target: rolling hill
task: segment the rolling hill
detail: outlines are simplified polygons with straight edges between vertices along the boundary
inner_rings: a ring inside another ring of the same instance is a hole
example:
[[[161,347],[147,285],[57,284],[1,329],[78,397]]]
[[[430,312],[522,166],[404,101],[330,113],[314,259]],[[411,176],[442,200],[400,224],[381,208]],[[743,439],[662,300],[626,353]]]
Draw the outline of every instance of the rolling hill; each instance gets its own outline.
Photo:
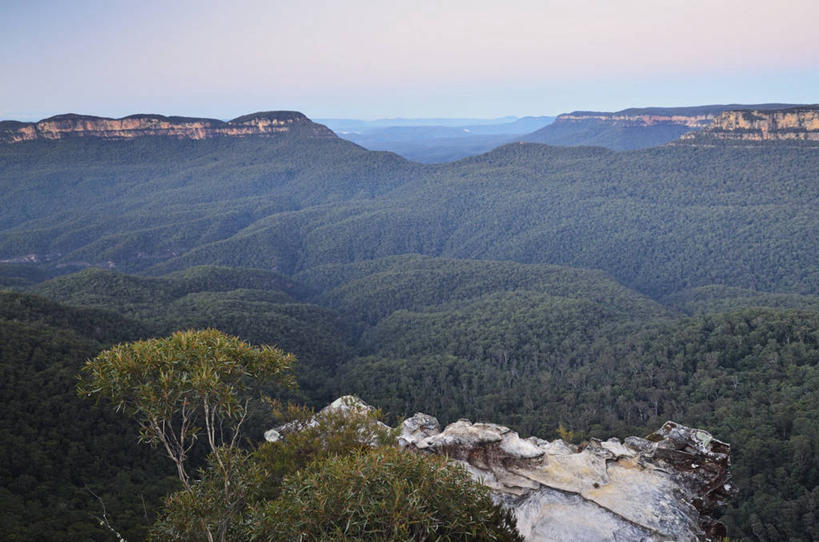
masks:
[[[683,289],[718,284],[769,291],[815,294],[817,279],[816,169],[819,158],[814,150],[767,145],[760,148],[725,146],[660,148],[620,154],[597,148],[557,148],[534,144],[514,144],[452,164],[420,165],[388,153],[370,152],[338,138],[270,137],[216,138],[197,141],[152,137],[123,141],[85,138],[0,145],[0,260],[10,264],[33,261],[36,268],[67,269],[95,265],[131,272],[163,273],[198,265],[224,265],[267,269],[289,274],[327,263],[343,263],[408,253],[460,258],[498,259],[602,269],[627,286],[656,297]]]

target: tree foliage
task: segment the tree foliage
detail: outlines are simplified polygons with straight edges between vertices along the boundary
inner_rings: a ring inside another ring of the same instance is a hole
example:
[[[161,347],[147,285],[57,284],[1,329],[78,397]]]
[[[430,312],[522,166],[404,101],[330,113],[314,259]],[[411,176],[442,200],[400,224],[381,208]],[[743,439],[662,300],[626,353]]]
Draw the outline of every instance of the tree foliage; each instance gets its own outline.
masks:
[[[249,412],[248,407],[254,392],[260,390],[260,384],[276,379],[279,384],[292,385],[292,375],[288,372],[295,357],[269,345],[255,348],[237,338],[212,329],[200,331],[180,331],[168,337],[121,344],[103,352],[85,364],[78,388],[79,395],[104,397],[113,401],[117,408],[138,420],[141,439],[153,445],[160,444],[176,465],[180,481],[188,488],[190,477],[184,467],[188,456],[203,428],[211,454],[221,447],[236,448],[241,427]]]
[[[264,383],[274,380],[280,385],[293,385],[290,369],[295,357],[276,348],[265,346],[254,348],[237,338],[212,329],[181,331],[166,338],[153,339],[118,345],[101,353],[85,364],[78,388],[79,395],[104,397],[114,401],[116,407],[139,421],[141,440],[154,445],[160,444],[174,463],[184,490],[172,497],[187,504],[189,528],[195,528],[208,541],[225,540],[245,498],[245,487],[241,484],[243,453],[238,448],[241,428],[249,413],[250,401]],[[209,450],[209,469],[218,473],[203,480],[192,481],[187,466],[188,457],[202,431]],[[218,489],[213,488],[214,479],[218,480]]]
[[[381,412],[345,404],[341,408],[314,413],[305,408],[292,405],[282,412],[290,421],[282,427],[283,438],[262,444],[254,451],[232,450],[224,459],[229,466],[232,491],[229,495],[224,491],[225,473],[216,463],[214,453],[189,490],[181,490],[167,497],[163,514],[153,527],[152,538],[156,540],[203,540],[220,525],[224,525],[227,540],[374,540],[489,540],[506,541],[519,540],[510,514],[492,503],[487,488],[473,480],[464,469],[449,465],[445,458],[399,451],[394,445],[394,431],[380,423]]]
[[[259,463],[252,460],[250,453],[243,449],[223,447],[209,454],[206,465],[200,471],[188,488],[171,493],[165,499],[163,510],[151,529],[150,540],[160,541],[245,540],[245,520],[249,504],[257,501],[261,483],[266,479]]]

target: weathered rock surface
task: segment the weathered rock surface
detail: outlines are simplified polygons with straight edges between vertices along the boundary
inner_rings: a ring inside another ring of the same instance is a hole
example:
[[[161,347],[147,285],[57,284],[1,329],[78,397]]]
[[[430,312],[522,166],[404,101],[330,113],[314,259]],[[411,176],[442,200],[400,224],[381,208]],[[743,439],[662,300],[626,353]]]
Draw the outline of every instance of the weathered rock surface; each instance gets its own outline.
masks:
[[[706,432],[669,421],[646,438],[628,437],[624,441],[614,438],[604,441],[593,439],[581,447],[557,439],[551,442],[535,437],[523,438],[507,427],[490,423],[475,423],[462,419],[442,429],[437,419],[427,414],[418,413],[402,422],[398,442],[401,447],[412,452],[444,455],[467,469],[473,477],[489,487],[495,500],[514,511],[519,531],[528,541],[675,541],[714,540],[725,536],[724,527],[711,516],[734,492],[730,480],[730,446]],[[291,433],[319,423],[322,417],[334,415],[358,415],[370,413],[373,408],[352,396],[344,396],[331,403],[306,422],[286,424],[264,433],[267,440],[275,441]],[[374,434],[390,428],[372,419],[377,426],[362,431],[361,442],[375,444]]]
[[[533,437],[523,439],[515,432],[504,426],[460,420],[440,431],[436,419],[424,414],[417,414],[403,422],[399,441],[406,449],[445,455],[468,469],[474,477],[490,487],[496,500],[514,509],[521,534],[531,541],[700,540],[724,535],[724,527],[709,516],[732,492],[729,480],[730,446],[713,438],[709,433],[670,422],[647,438],[629,437],[623,443],[617,439],[602,441],[593,439],[582,449],[558,440],[550,442]]]
[[[226,122],[214,119],[175,117],[167,117],[159,115],[134,115],[118,119],[70,114],[56,116],[33,123],[10,121],[0,122],[0,142],[11,143],[38,140],[49,140],[84,137],[120,140],[151,136],[161,136],[182,139],[204,139],[222,136],[240,137],[247,136],[271,136],[294,133],[316,137],[335,137],[332,131],[320,124],[314,123],[301,113],[288,111],[252,113]]]

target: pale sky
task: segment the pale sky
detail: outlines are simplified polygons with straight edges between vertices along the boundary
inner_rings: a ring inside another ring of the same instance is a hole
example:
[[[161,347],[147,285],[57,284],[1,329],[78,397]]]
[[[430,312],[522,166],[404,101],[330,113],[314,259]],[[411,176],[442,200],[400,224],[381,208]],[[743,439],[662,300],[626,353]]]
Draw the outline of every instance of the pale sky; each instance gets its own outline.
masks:
[[[421,0],[417,1],[203,0],[0,0],[0,119],[34,120],[63,112],[116,116],[145,112],[226,118],[258,110],[296,109],[314,118],[449,117],[487,117],[555,114],[578,109],[615,110],[628,107],[770,102],[819,103],[819,0]]]

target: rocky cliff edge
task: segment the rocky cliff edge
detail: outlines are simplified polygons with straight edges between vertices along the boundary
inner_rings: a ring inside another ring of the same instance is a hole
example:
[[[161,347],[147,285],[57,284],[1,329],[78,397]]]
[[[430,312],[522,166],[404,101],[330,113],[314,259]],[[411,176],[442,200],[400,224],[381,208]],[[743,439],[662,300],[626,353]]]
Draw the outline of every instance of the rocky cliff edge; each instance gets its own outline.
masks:
[[[614,438],[604,441],[593,439],[584,445],[576,446],[560,440],[548,441],[534,437],[524,439],[510,429],[500,425],[460,420],[442,429],[435,417],[419,413],[401,423],[398,441],[401,447],[412,452],[444,455],[467,469],[473,477],[489,487],[495,500],[514,511],[519,531],[529,541],[658,541],[715,540],[725,536],[725,529],[712,515],[734,492],[730,480],[730,446],[704,431],[669,421],[646,438],[628,437],[624,441]],[[372,408],[355,398],[347,396],[337,400],[321,412],[362,412]],[[274,441],[295,428],[283,427],[264,435]]]
[[[776,110],[759,110],[753,109],[722,112],[705,128],[699,132],[682,135],[680,142],[694,144],[721,141],[761,142],[768,141],[796,141],[819,142],[819,105],[794,107]]]

